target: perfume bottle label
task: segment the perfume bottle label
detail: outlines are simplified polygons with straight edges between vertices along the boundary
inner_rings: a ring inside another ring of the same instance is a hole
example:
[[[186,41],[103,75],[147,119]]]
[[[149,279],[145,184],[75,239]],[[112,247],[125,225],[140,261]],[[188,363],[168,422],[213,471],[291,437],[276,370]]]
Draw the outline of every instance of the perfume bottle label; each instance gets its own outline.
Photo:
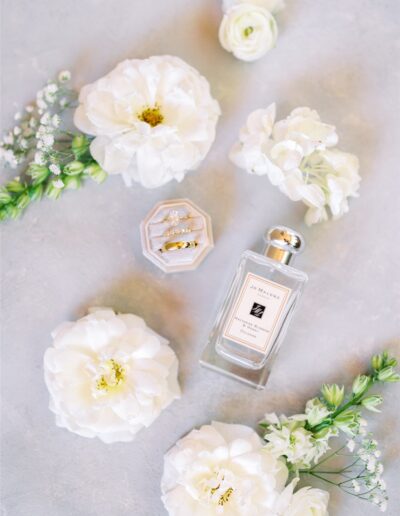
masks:
[[[223,333],[224,338],[246,346],[255,350],[265,353],[279,321],[282,313],[291,293],[291,289],[252,273],[248,273],[227,320]]]

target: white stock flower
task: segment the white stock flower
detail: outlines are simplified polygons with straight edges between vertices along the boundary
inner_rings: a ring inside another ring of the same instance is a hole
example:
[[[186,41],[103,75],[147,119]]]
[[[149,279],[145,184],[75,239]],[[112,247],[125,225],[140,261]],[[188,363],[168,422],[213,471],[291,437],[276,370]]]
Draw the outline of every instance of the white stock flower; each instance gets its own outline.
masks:
[[[229,516],[276,516],[274,508],[287,479],[288,472],[284,463],[262,448],[262,443],[255,431],[246,426],[214,422],[192,431],[178,442],[165,456],[162,484],[162,499],[169,516],[212,516],[222,514]]]
[[[216,125],[220,112],[218,102],[212,98],[208,81],[195,69],[177,57],[167,56],[155,56],[148,59],[125,60],[103,78],[82,88],[79,98],[80,104],[75,113],[74,122],[80,130],[96,137],[91,144],[90,152],[108,174],[122,174],[127,186],[136,181],[148,188],[158,187],[173,179],[181,181],[187,171],[197,168],[208,152],[214,140]]]
[[[174,353],[169,347],[167,341],[147,327],[143,319],[131,314],[115,314],[113,310],[104,308],[89,310],[89,314],[76,322],[66,322],[53,332],[53,346],[47,349],[44,358],[45,381],[50,393],[50,409],[56,414],[56,424],[82,436],[89,437],[97,437],[107,443],[119,441],[131,441],[139,430],[150,425],[171,402],[181,395],[177,379],[178,362]]]
[[[328,219],[328,207],[333,218],[337,219],[348,211],[348,197],[357,197],[360,182],[358,157],[333,148],[339,142],[335,127],[322,122],[317,112],[306,107],[294,109],[286,119],[275,122],[276,111],[275,104],[271,104],[267,109],[259,109],[250,114],[245,125],[241,130],[239,140],[231,149],[230,158],[237,166],[257,175],[267,175],[271,183],[276,186],[293,201],[302,201],[308,208],[305,219],[309,225]]]
[[[285,456],[288,462],[297,467],[308,467],[317,461],[329,448],[329,439],[337,435],[336,429],[326,429],[316,435],[304,428],[308,417],[306,414],[300,414],[289,417],[283,415],[279,417],[273,413],[266,415],[263,422],[263,426],[266,427],[264,438],[267,443],[264,448],[277,457]]]
[[[269,10],[263,6],[261,1],[255,2],[236,2],[226,10],[219,29],[219,39],[223,48],[229,52],[232,52],[235,57],[244,61],[254,61],[260,58],[275,46],[278,34],[278,28],[275,19]]]
[[[276,507],[277,511],[276,512],[277,516],[329,516],[328,513],[329,493],[323,490],[309,487],[310,486],[304,487],[293,493],[295,487],[299,479],[295,478],[285,489],[282,493]]]

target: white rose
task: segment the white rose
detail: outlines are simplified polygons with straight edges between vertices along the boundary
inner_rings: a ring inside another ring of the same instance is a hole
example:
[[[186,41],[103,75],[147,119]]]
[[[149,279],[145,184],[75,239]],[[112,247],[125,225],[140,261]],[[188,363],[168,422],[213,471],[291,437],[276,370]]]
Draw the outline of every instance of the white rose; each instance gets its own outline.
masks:
[[[275,516],[274,508],[284,487],[288,473],[285,464],[262,448],[262,442],[254,430],[245,426],[212,422],[213,423],[192,431],[178,442],[165,456],[164,469],[162,480],[162,500],[170,516],[212,516],[222,514],[229,516]]]
[[[246,61],[254,61],[260,58],[275,46],[278,34],[278,28],[275,19],[269,10],[264,7],[248,2],[244,2],[233,6],[226,12],[222,20],[219,31],[219,39],[222,46],[226,50],[233,53],[236,58]]]
[[[173,400],[180,397],[180,391],[177,379],[178,362],[174,352],[170,349],[166,340],[147,327],[143,319],[131,314],[116,314],[110,309],[92,309],[89,314],[76,322],[65,323],[53,332],[53,346],[46,351],[44,358],[44,369],[45,381],[50,394],[50,409],[56,414],[56,424],[82,436],[89,437],[97,437],[104,442],[131,441],[139,430],[150,425]]]
[[[328,511],[329,493],[323,490],[309,487],[305,487],[293,493],[294,488],[298,482],[298,478],[296,478],[284,489],[276,505],[276,512],[277,516],[329,516]]]
[[[137,59],[124,61],[103,78],[82,88],[79,98],[80,104],[75,113],[74,122],[80,130],[96,137],[90,147],[92,155],[108,174],[121,174],[128,186],[135,180],[148,188],[158,187],[173,179],[181,181],[187,171],[197,168],[208,152],[215,138],[215,130],[220,111],[217,101],[212,98],[207,80],[195,69],[177,57],[167,56],[155,56],[144,60]]]

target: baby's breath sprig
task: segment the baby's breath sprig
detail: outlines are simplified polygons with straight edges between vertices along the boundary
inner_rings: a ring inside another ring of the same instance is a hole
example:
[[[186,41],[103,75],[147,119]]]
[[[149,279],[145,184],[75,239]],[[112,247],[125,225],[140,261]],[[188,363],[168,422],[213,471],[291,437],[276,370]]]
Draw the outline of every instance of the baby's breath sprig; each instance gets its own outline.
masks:
[[[61,128],[64,110],[75,106],[77,94],[68,84],[71,78],[70,72],[62,71],[56,80],[48,82],[46,86],[37,93],[35,103],[26,107],[24,114],[18,113],[14,116],[19,124],[6,134],[0,144],[0,157],[6,166],[16,168],[25,165],[22,175],[17,177],[0,187],[0,220],[13,219],[17,218],[31,202],[40,199],[43,195],[57,200],[65,189],[78,189],[88,176],[100,184],[108,177],[105,172],[92,157],[89,150],[91,139],[80,133],[72,133]]]

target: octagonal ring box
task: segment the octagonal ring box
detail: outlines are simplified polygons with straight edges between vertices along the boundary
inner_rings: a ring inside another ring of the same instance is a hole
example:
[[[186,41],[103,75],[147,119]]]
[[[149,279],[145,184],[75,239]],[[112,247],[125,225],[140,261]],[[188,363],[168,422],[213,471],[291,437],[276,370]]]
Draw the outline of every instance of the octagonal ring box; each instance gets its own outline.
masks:
[[[148,214],[140,225],[143,254],[158,267],[167,273],[186,271],[196,269],[213,247],[213,240],[211,220],[210,216],[188,199],[176,199],[159,202]],[[174,243],[179,243],[175,247]]]

